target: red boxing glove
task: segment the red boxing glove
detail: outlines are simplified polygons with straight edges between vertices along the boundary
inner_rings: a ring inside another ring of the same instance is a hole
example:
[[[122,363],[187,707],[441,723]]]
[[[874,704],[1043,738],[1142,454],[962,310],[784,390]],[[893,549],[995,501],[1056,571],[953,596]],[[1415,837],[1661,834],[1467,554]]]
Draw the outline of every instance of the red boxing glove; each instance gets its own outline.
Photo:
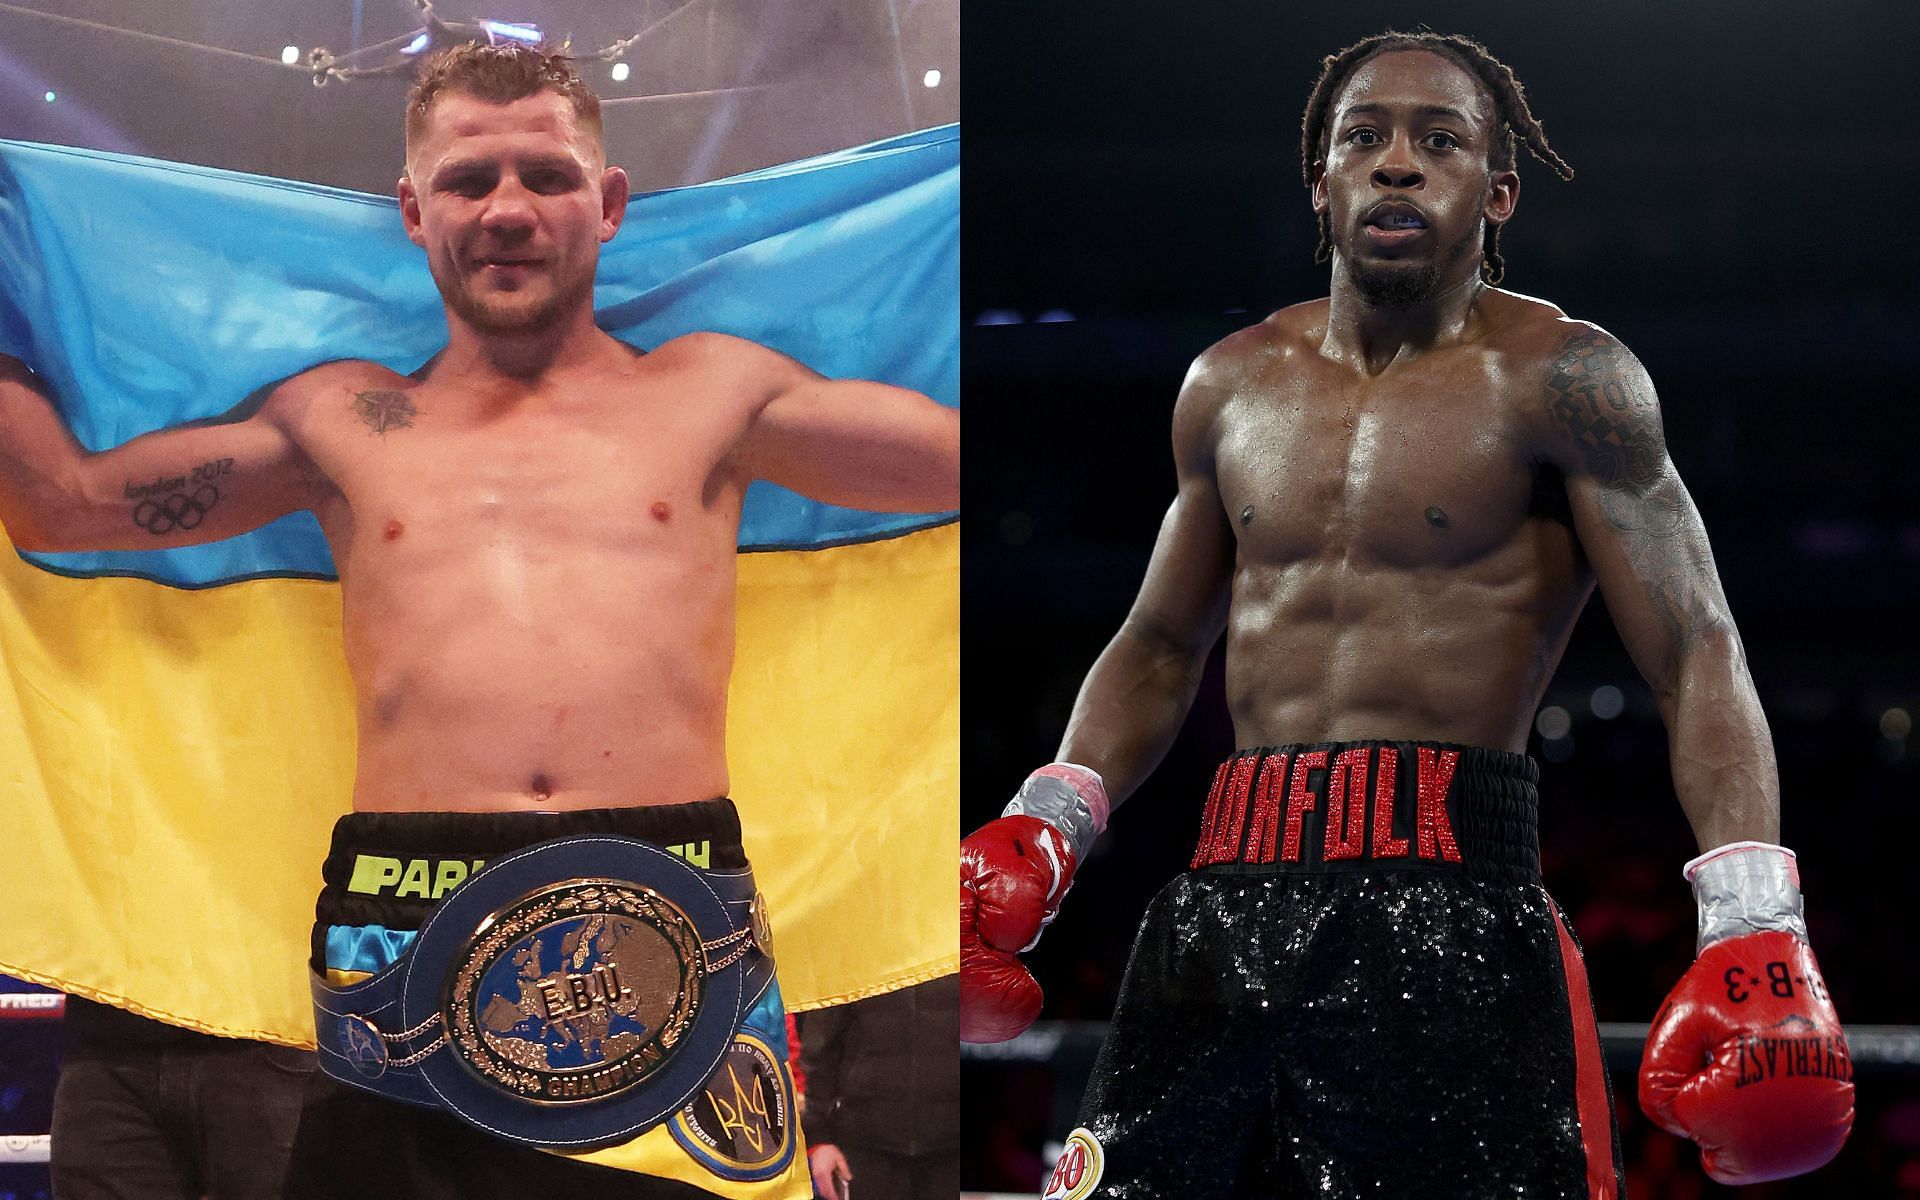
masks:
[[[1036,817],[1017,815],[995,819],[961,843],[961,969],[960,974],[961,1040],[969,1042],[998,1042],[1017,1036],[1039,1015],[1042,989],[1015,956],[1036,943],[1041,931],[1055,916],[1077,865],[1073,851],[1059,831]]]
[[[999,817],[962,842],[960,913],[960,1035],[967,1043],[1011,1040],[1038,1017],[1042,1000],[1040,986],[1015,956],[1031,948],[1054,915],[1088,846],[1104,827],[1109,806],[1103,785],[1097,773],[1074,764],[1055,763],[1034,772]]]
[[[1661,1127],[1697,1142],[1706,1174],[1722,1184],[1745,1185],[1802,1174],[1822,1166],[1837,1154],[1853,1125],[1854,1105],[1851,1065],[1846,1039],[1805,936],[1791,852],[1760,844],[1742,843],[1695,861],[1688,870],[1701,900],[1703,950],[1653,1021],[1640,1072],[1639,1097],[1642,1110]]]

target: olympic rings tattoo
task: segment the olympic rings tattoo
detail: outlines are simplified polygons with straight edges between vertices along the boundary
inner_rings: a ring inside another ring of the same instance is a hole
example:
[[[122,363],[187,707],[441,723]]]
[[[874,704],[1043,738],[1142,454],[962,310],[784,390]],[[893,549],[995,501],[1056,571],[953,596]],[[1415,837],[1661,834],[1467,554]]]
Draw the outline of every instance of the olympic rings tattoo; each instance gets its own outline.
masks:
[[[209,483],[199,488],[191,495],[182,492],[169,495],[160,501],[146,500],[136,507],[133,513],[133,521],[140,527],[157,536],[168,534],[177,530],[190,531],[198,527],[220,498],[220,491]]]

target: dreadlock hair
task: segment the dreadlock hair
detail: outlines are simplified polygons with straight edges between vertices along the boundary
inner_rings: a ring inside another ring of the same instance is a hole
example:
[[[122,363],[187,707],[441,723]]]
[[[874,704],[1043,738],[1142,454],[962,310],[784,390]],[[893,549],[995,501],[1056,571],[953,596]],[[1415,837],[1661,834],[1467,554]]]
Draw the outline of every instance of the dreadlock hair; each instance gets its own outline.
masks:
[[[1573,179],[1574,171],[1551,147],[1540,122],[1531,112],[1522,86],[1511,69],[1480,43],[1462,35],[1425,32],[1405,33],[1390,31],[1361,40],[1325,58],[1303,114],[1301,144],[1303,179],[1311,189],[1317,164],[1324,162],[1331,104],[1349,78],[1364,63],[1381,54],[1398,51],[1426,51],[1442,55],[1475,77],[1493,100],[1497,128],[1489,152],[1489,166],[1496,171],[1515,169],[1517,141],[1523,140],[1531,155],[1548,166],[1563,180]],[[1487,283],[1497,285],[1503,279],[1505,265],[1498,248],[1500,225],[1489,225],[1486,230],[1481,271]],[[1325,262],[1333,249],[1330,217],[1324,213],[1318,215],[1319,240],[1314,262]]]

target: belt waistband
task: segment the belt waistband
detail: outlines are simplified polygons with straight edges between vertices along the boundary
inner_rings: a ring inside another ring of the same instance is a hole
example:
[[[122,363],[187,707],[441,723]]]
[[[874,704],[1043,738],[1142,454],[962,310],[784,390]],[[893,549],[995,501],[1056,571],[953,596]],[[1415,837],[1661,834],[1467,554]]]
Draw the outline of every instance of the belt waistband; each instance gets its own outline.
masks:
[[[1216,769],[1190,868],[1247,873],[1317,874],[1395,870],[1457,871],[1473,877],[1510,882],[1539,880],[1537,768],[1530,758],[1508,752],[1433,742],[1356,741],[1261,747],[1241,751]]]
[[[355,855],[488,857],[563,837],[603,835],[631,838],[663,845],[712,842],[713,867],[724,869],[744,865],[739,815],[731,799],[723,797],[684,803],[551,811],[357,811],[342,815],[333,827],[328,862],[323,869],[327,882],[345,885],[353,874]]]
[[[311,963],[316,971],[335,964],[328,962],[327,933],[330,926],[373,926],[402,931],[418,930],[438,904],[487,863],[501,855],[560,838],[600,836],[634,839],[665,847],[696,867],[726,871],[746,868],[738,814],[731,800],[725,797],[679,804],[561,811],[461,812],[352,812],[341,817],[334,826],[329,854],[322,867],[323,887],[317,901]]]

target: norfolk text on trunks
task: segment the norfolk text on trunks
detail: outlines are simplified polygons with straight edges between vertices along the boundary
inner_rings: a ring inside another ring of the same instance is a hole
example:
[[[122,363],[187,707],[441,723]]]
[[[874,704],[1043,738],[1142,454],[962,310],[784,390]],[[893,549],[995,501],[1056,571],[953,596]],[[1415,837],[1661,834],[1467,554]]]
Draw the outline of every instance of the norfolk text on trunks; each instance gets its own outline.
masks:
[[[1221,765],[1210,793],[1200,842],[1191,865],[1195,868],[1230,862],[1261,864],[1313,861],[1328,862],[1420,859],[1456,863],[1462,862],[1447,809],[1447,798],[1459,757],[1458,751],[1416,748],[1412,837],[1396,835],[1396,796],[1402,756],[1394,746],[1359,746],[1333,753],[1323,750],[1244,755]],[[1317,811],[1324,812],[1323,838],[1308,838],[1308,816]]]

